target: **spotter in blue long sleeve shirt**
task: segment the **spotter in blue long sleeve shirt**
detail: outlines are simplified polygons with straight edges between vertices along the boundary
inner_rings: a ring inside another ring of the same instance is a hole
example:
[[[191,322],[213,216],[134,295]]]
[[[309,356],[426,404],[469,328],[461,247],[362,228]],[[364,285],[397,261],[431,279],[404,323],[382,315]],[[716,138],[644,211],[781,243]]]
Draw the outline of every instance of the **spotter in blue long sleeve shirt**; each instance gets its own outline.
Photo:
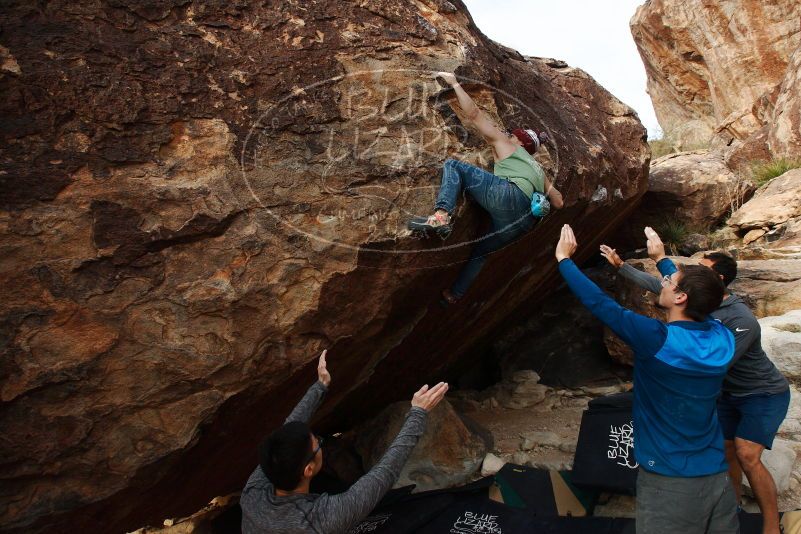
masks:
[[[726,327],[712,318],[702,322],[678,321],[668,323],[637,314],[619,305],[581,272],[571,259],[560,261],[559,270],[573,292],[586,307],[631,347],[635,353],[634,376],[634,405],[635,457],[643,469],[666,476],[689,477],[709,475],[727,471],[722,435],[716,412],[716,402],[727,367],[734,354],[734,338]],[[663,275],[675,273],[675,266],[665,263]]]

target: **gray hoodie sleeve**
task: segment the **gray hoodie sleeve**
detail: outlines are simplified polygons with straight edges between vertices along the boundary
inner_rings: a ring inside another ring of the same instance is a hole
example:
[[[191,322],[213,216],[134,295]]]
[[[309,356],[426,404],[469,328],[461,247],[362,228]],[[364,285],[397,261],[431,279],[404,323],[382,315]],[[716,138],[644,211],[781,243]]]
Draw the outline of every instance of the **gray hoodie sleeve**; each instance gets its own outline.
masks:
[[[285,423],[297,421],[307,423],[316,411],[321,403],[328,389],[325,385],[318,381],[309,388],[304,396],[286,419]]]
[[[619,274],[625,278],[633,282],[639,286],[653,293],[659,294],[662,288],[661,283],[661,279],[639,270],[628,264],[624,263],[618,270]]]
[[[421,408],[412,406],[400,431],[385,453],[369,472],[362,477],[344,493],[335,495],[323,494],[315,503],[312,522],[317,531],[323,533],[336,533],[345,532],[367,516],[397,480],[404,465],[425,429],[427,412]]]

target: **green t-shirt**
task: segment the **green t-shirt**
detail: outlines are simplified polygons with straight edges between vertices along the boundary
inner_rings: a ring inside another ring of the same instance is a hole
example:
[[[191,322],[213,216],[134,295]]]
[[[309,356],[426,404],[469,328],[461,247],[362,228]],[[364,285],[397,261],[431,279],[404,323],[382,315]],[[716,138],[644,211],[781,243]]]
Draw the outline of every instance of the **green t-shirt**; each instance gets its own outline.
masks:
[[[535,190],[543,194],[545,187],[545,175],[543,169],[535,159],[522,147],[518,147],[511,155],[500,161],[495,162],[493,173],[497,176],[504,178],[513,183],[524,192],[529,199],[531,199]]]

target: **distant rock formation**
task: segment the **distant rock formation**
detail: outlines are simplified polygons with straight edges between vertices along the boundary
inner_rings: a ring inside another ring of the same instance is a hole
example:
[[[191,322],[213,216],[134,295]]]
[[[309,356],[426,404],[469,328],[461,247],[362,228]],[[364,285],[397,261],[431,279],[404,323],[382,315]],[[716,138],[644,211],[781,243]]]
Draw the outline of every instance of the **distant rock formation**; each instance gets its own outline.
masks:
[[[744,141],[768,124],[773,155],[787,155],[786,144],[794,144],[796,156],[800,154],[798,112],[801,105],[798,84],[801,41],[801,4],[796,0],[775,0],[768,2],[757,0],[708,1],[696,0],[648,0],[637,11],[631,22],[631,30],[647,71],[649,92],[659,121],[665,133],[682,148],[691,149],[714,142],[724,144],[734,139]]]
[[[768,126],[768,139],[767,143],[773,155],[779,158],[801,158],[801,45],[793,54],[785,77],[780,88],[772,116]],[[800,28],[797,35],[801,35]]]
[[[0,219],[2,226],[0,400],[0,530],[116,532],[195,511],[215,496],[238,490],[256,463],[255,446],[270,428],[279,425],[314,377],[314,361],[327,346],[334,386],[314,426],[321,431],[348,428],[439,375],[523,304],[545,297],[556,279],[553,247],[559,227],[568,221],[577,229],[584,257],[594,254],[600,240],[623,221],[646,187],[648,155],[644,129],[634,113],[582,72],[555,60],[526,58],[483,37],[459,0],[214,2],[132,0],[127,2],[4,3],[0,51]],[[455,70],[479,104],[506,126],[529,125],[549,132],[555,143],[541,156],[568,204],[519,242],[494,255],[464,303],[445,312],[437,305],[437,292],[456,275],[485,217],[472,203],[464,204],[449,241],[411,239],[402,228],[407,217],[430,211],[444,158],[452,155],[487,164],[487,154],[475,133],[464,129],[430,72]]]
[[[715,227],[724,220],[726,216],[752,194],[755,188],[751,182],[740,180],[725,164],[722,154],[717,151],[699,150],[666,155],[651,162],[649,178],[649,189],[643,197],[640,207],[627,226],[634,235],[632,241],[642,247],[644,226],[659,227],[665,220],[672,219],[694,229],[706,229]]]
[[[780,239],[784,245],[801,245],[801,236],[794,231],[801,223],[801,169],[793,169],[775,178],[758,190],[754,197],[732,214],[727,224],[735,229],[741,235],[746,235],[748,231],[761,231],[760,237],[770,232],[777,234],[776,240]]]

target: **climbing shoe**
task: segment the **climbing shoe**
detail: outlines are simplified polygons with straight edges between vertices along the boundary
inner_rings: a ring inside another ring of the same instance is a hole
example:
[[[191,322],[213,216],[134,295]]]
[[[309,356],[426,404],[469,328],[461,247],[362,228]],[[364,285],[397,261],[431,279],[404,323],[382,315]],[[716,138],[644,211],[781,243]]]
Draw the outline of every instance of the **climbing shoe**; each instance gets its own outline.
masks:
[[[428,235],[434,234],[444,239],[448,237],[452,229],[450,222],[450,217],[446,214],[443,215],[435,214],[428,217],[416,217],[410,220],[407,224],[408,229],[414,232],[419,232]]]

